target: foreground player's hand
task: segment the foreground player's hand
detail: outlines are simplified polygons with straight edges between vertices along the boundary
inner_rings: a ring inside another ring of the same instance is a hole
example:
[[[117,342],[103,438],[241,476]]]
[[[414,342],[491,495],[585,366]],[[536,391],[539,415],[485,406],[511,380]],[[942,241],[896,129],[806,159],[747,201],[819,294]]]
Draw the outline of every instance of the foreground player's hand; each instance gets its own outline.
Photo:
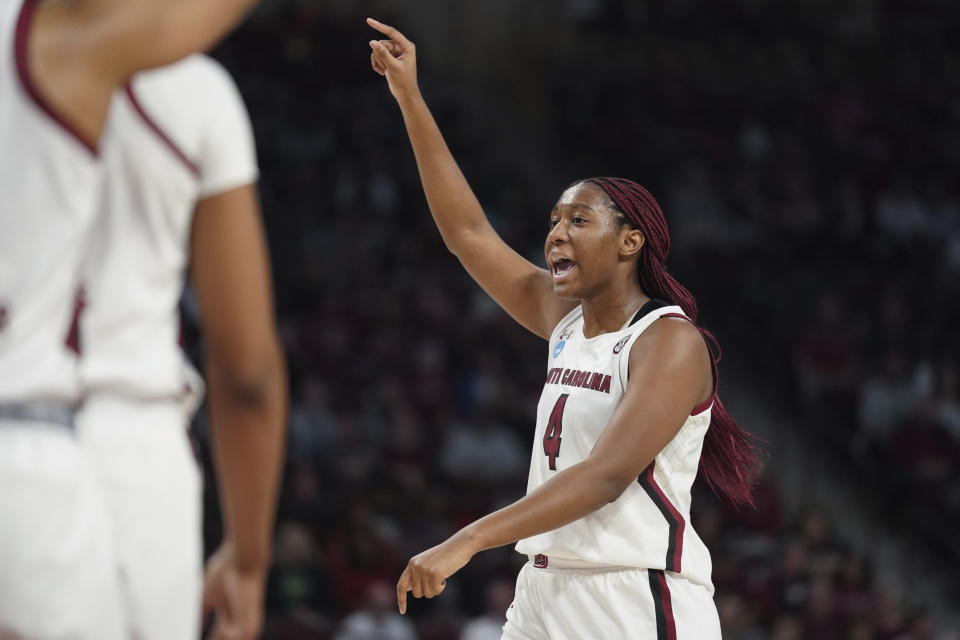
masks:
[[[422,597],[431,598],[440,594],[445,588],[447,578],[464,566],[476,552],[468,536],[461,531],[444,542],[413,557],[408,563],[397,584],[398,607],[401,614],[406,614],[407,593],[411,592],[416,599]]]
[[[264,572],[241,568],[238,563],[231,544],[227,541],[208,560],[205,570],[203,594],[203,619],[206,620],[210,614],[214,613],[214,625],[208,637],[212,640],[253,640],[259,636],[263,622],[264,592]]]
[[[415,94],[417,90],[416,65],[416,54],[415,45],[396,29],[371,18],[367,18],[367,24],[384,35],[389,39],[369,41],[372,50],[371,57],[371,64],[374,70],[381,75],[386,76],[392,94],[398,99],[405,96]]]

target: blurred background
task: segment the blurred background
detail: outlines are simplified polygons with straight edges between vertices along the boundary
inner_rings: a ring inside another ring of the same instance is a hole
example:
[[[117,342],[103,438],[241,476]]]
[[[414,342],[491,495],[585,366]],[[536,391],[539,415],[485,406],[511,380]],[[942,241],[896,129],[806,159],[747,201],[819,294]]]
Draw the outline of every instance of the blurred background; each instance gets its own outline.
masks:
[[[421,89],[493,224],[513,247],[541,265],[549,211],[567,183],[595,174],[637,179],[659,197],[674,238],[668,267],[699,299],[701,321],[723,345],[720,396],[741,425],[764,438],[768,459],[755,510],[737,512],[696,485],[692,523],[712,550],[717,601],[726,640],[940,640],[960,638],[960,172],[960,4],[933,0],[731,0],[319,1],[271,0],[214,53],[236,77],[253,118],[262,170],[262,197],[273,256],[279,317],[290,365],[292,398],[287,469],[279,508],[265,638],[480,640],[497,637],[522,558],[509,547],[478,554],[437,599],[413,603],[408,617],[396,615],[394,585],[408,558],[523,493],[547,345],[515,324],[478,289],[443,246],[428,213],[399,112],[383,80],[369,69],[367,14],[396,25],[418,45]],[[221,536],[213,479],[208,472],[206,539],[210,549]],[[194,427],[209,471],[209,436],[202,413]]]

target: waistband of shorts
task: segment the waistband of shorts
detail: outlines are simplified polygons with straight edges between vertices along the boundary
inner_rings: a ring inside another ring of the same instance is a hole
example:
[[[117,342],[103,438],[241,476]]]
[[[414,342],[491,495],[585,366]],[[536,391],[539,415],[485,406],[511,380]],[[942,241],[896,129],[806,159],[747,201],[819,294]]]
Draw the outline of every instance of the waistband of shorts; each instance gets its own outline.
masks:
[[[611,570],[626,569],[631,568],[626,566],[601,564],[584,560],[560,558],[543,554],[536,554],[528,557],[534,568],[541,569],[570,569],[593,570]]]
[[[70,403],[52,402],[27,402],[23,403],[16,403],[0,404],[0,423],[36,423],[59,426],[70,429],[74,428],[75,422],[76,406]]]
[[[138,397],[120,393],[106,392],[97,392],[86,396],[79,410],[82,422],[86,422],[87,418],[92,415],[97,416],[135,413],[140,420],[167,422],[185,425],[189,422],[188,417],[181,398],[174,396]]]

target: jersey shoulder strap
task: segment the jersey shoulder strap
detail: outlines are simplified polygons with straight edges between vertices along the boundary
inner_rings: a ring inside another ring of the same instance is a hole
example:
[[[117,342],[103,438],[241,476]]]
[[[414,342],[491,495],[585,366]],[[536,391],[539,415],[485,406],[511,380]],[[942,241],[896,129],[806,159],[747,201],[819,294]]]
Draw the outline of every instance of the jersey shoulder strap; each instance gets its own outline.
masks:
[[[691,411],[691,415],[696,415],[711,407],[717,395],[719,379],[718,370],[718,364],[721,358],[721,353],[718,341],[709,331],[700,327],[678,307],[674,308],[661,300],[652,299],[639,310],[630,324],[632,325],[644,319],[649,319],[642,328],[645,329],[658,318],[679,318],[690,322],[702,335],[710,355],[713,390],[710,397]],[[643,331],[633,333],[622,351],[627,357],[620,357],[620,370],[622,383],[625,389],[628,378],[629,368],[629,354],[634,342]],[[659,309],[665,310],[652,318],[648,317]]]

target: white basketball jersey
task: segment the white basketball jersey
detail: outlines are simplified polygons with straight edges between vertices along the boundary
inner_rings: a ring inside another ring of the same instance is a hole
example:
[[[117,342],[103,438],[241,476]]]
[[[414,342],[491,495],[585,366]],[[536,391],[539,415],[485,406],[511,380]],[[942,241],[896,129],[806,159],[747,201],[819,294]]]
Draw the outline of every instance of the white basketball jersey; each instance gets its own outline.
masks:
[[[256,181],[258,174],[251,126],[245,108],[231,77],[218,63],[205,56],[195,55],[173,65],[139,74],[115,96],[102,146],[104,163],[108,172],[103,209],[95,246],[85,266],[86,306],[81,323],[82,379],[87,393],[106,391],[141,398],[167,398],[180,396],[192,375],[179,345],[180,327],[178,305],[189,260],[190,230],[197,201]]]
[[[96,150],[86,144],[69,129],[38,91],[30,75],[26,52],[36,0],[0,0],[0,142],[4,151],[0,156],[0,343],[0,404],[45,401],[73,401],[77,392],[76,360],[65,342],[74,311],[82,253],[96,210],[102,174]]]
[[[678,573],[712,590],[710,557],[707,549],[690,524],[691,487],[697,474],[703,441],[712,416],[709,405],[687,418],[677,434],[617,500],[578,520],[557,529],[517,542],[519,553],[582,561],[602,565],[665,570]],[[527,488],[528,494],[549,480],[553,475],[586,459],[623,398],[628,377],[628,366],[631,347],[644,330],[663,315],[684,313],[678,306],[660,306],[618,331],[584,338],[582,307],[577,307],[560,322],[551,335],[547,377],[538,407],[537,422]]]

